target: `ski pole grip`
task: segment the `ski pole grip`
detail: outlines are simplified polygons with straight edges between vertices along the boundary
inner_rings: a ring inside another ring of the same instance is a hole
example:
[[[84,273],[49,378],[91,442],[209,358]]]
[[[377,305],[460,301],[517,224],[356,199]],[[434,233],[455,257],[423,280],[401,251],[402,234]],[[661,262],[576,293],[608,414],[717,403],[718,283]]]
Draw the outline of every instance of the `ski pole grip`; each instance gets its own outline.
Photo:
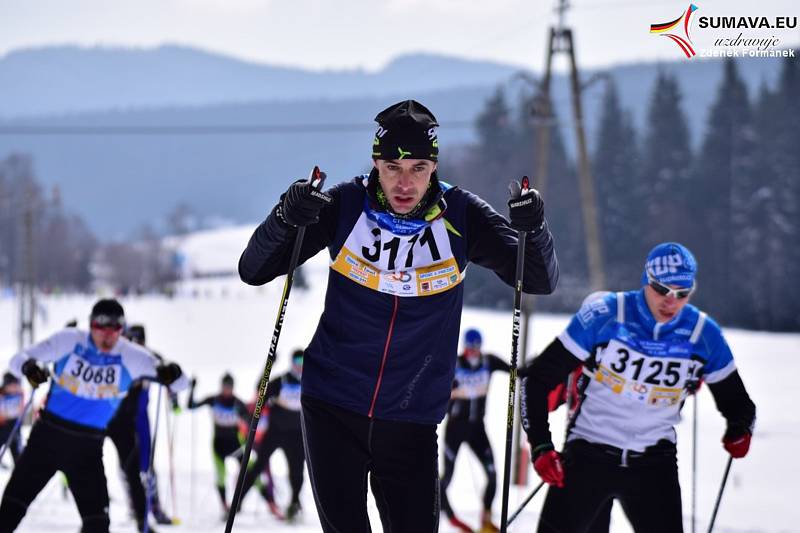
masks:
[[[315,166],[311,172],[309,176],[309,183],[311,183],[312,188],[318,191],[322,190],[323,185],[326,178],[327,177],[325,172],[321,171],[319,167]]]

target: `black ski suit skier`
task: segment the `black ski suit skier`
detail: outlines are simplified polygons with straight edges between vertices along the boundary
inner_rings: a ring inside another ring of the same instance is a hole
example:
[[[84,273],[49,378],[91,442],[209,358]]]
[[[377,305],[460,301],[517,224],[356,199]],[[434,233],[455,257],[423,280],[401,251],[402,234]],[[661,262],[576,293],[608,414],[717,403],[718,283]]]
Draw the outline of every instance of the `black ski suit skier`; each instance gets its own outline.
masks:
[[[195,402],[194,395],[196,379],[192,378],[187,408],[194,409],[205,406],[211,406],[214,428],[212,445],[216,477],[216,486],[223,508],[223,520],[227,517],[230,506],[226,497],[226,472],[225,459],[232,456],[236,458],[241,467],[242,459],[243,437],[241,429],[247,426],[250,421],[250,415],[244,402],[234,395],[234,378],[227,372],[222,378],[221,385],[222,389],[219,394],[207,397],[199,402]],[[272,498],[260,481],[256,481],[264,498],[268,501]]]
[[[150,449],[150,442],[141,442],[142,435],[139,434],[138,429],[140,423],[150,424],[146,414],[146,399],[141,396],[149,393],[147,384],[140,380],[133,383],[116,414],[109,424],[107,430],[107,435],[115,445],[119,458],[119,464],[124,473],[131,508],[139,530],[144,531],[146,504],[146,479],[142,479],[142,447]],[[172,520],[162,509],[156,488],[158,484],[154,483],[151,499],[151,511],[158,524],[172,524]],[[123,335],[131,341],[141,346],[145,346],[145,328],[140,325],[131,325],[125,329]],[[160,362],[164,358],[155,352],[151,352]],[[141,405],[145,402],[145,413],[141,413]],[[177,401],[175,394],[170,394],[173,402]],[[142,416],[146,417],[142,422],[138,419]]]
[[[445,445],[444,472],[441,482],[441,498],[442,508],[452,525],[463,531],[473,531],[466,524],[456,517],[447,497],[446,491],[451,481],[458,452],[462,443],[466,443],[471,449],[480,462],[487,477],[487,483],[484,493],[480,533],[491,533],[500,530],[491,522],[491,510],[496,491],[496,472],[493,453],[486,431],[485,423],[486,399],[488,391],[491,373],[498,370],[506,372],[510,371],[510,365],[495,355],[481,353],[482,337],[478,329],[468,329],[464,335],[464,352],[458,357],[452,393],[445,428]]]
[[[294,520],[301,509],[299,496],[304,478],[304,448],[300,417],[301,379],[303,364],[303,350],[296,350],[292,355],[292,367],[291,371],[271,381],[268,386],[266,396],[269,403],[269,428],[256,451],[257,459],[253,464],[249,465],[243,488],[242,497],[246,494],[268,463],[273,452],[277,449],[282,449],[287,459],[289,471],[289,477],[292,493],[290,503],[284,515],[288,521]]]
[[[339,184],[322,193],[306,180],[295,181],[252,236],[239,262],[240,277],[250,285],[262,285],[287,272],[299,226],[306,227],[300,255],[301,264],[326,247],[331,260],[324,311],[305,355],[301,401],[306,460],[318,512],[324,532],[364,533],[370,530],[366,501],[367,479],[375,496],[384,530],[396,533],[429,533],[437,530],[439,518],[439,482],[436,429],[446,413],[454,376],[463,298],[463,280],[470,261],[493,271],[509,286],[515,284],[517,229],[526,231],[523,292],[549,295],[557,285],[558,269],[552,236],[545,221],[543,202],[537,191],[515,185],[509,205],[511,224],[476,195],[440,180],[436,173],[438,146],[436,117],[420,103],[410,100],[391,106],[376,117],[379,126],[372,143],[373,168],[370,174]]]
[[[109,529],[109,500],[102,458],[103,444],[108,424],[115,414],[123,398],[135,380],[147,377],[178,390],[185,388],[187,381],[176,363],[162,364],[146,349],[120,337],[124,322],[124,312],[117,300],[99,300],[93,308],[90,317],[90,332],[68,327],[17,354],[10,363],[11,372],[26,377],[34,388],[46,383],[51,376],[46,364],[53,363],[53,375],[45,407],[33,427],[27,444],[5,489],[0,507],[0,533],[7,533],[15,530],[33,500],[56,472],[60,470],[66,475],[83,523],[82,533],[107,533]]]

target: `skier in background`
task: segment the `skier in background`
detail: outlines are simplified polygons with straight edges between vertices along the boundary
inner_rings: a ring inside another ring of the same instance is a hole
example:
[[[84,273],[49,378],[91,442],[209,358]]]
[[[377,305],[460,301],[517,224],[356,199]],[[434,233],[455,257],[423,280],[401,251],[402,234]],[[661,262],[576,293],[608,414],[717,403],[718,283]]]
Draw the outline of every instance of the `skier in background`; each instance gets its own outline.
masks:
[[[11,434],[15,427],[20,416],[22,416],[24,408],[24,394],[19,379],[10,372],[6,372],[3,376],[0,388],[0,448],[11,438],[7,445],[15,465],[22,450],[22,440],[21,433],[18,429],[12,437]]]
[[[286,517],[276,504],[274,497],[274,485],[269,462],[267,460],[263,465],[263,469],[258,474],[254,482],[257,487],[261,484],[260,490],[267,504],[270,513],[279,520],[283,520]],[[262,407],[256,430],[253,446],[254,450],[259,450],[268,432],[270,423],[270,408],[265,399],[265,403]],[[247,404],[248,413],[251,418],[254,414],[260,385],[260,379],[256,384],[256,394],[252,401]],[[248,469],[253,468],[256,460],[251,458]],[[250,427],[243,425],[242,433],[246,432]],[[244,494],[242,494],[240,502],[244,499]],[[263,475],[264,481],[260,481]]]
[[[491,521],[491,510],[496,491],[496,470],[491,446],[486,431],[485,423],[486,401],[492,371],[510,372],[510,365],[495,355],[481,352],[482,337],[478,329],[468,329],[463,336],[464,350],[458,358],[445,428],[444,474],[441,480],[441,506],[451,524],[462,531],[469,532],[473,530],[456,516],[451,506],[446,493],[454,472],[455,461],[461,444],[466,443],[481,463],[487,478],[487,483],[483,497],[483,509],[479,533],[492,533],[500,530]]]
[[[132,385],[114,417],[108,425],[107,434],[117,449],[120,467],[123,471],[130,505],[139,530],[144,531],[147,491],[145,487],[150,458],[150,427],[148,411],[149,384],[141,380],[137,380]],[[151,497],[151,512],[157,523],[163,525],[173,524],[172,520],[162,509],[154,476]],[[138,345],[145,346],[146,335],[143,325],[131,325],[123,331],[124,337]],[[151,352],[160,362],[164,359],[157,352]],[[173,393],[169,396],[176,402],[177,396]]]
[[[232,456],[237,458],[241,466],[243,437],[239,429],[249,424],[249,416],[246,405],[239,398],[234,395],[234,378],[227,372],[221,379],[221,389],[219,393],[208,397],[196,403],[194,393],[197,380],[192,377],[187,408],[192,409],[207,406],[211,408],[214,427],[212,446],[216,475],[216,486],[224,512],[223,519],[227,517],[230,507],[226,497],[226,472],[225,459]]]
[[[45,406],[31,431],[27,446],[22,453],[3,494],[0,504],[0,524],[4,533],[14,530],[25,515],[30,504],[57,470],[65,473],[83,523],[83,533],[107,533],[109,529],[109,499],[102,458],[103,443],[107,427],[134,380],[147,377],[178,390],[186,386],[186,379],[177,363],[162,364],[146,349],[120,337],[125,322],[123,307],[115,300],[103,299],[94,304],[90,316],[90,332],[74,328],[66,328],[15,355],[10,364],[11,371],[20,376],[24,375],[34,388],[47,382],[51,375],[48,364],[53,363],[53,377]]]
[[[301,509],[299,496],[304,478],[304,445],[301,427],[300,412],[301,379],[303,367],[303,350],[298,349],[293,352],[290,371],[269,382],[266,395],[269,406],[269,428],[259,447],[256,449],[257,459],[248,469],[243,487],[242,498],[257,479],[258,475],[268,464],[272,453],[277,449],[282,449],[287,459],[289,470],[289,478],[292,492],[291,499],[285,514],[287,522],[295,520]]]
[[[722,441],[724,449],[734,458],[744,457],[748,452],[755,419],[755,406],[750,399],[719,326],[703,312],[688,303],[695,288],[697,263],[690,251],[678,243],[663,243],[652,249],[647,258],[639,290],[609,294],[603,298],[586,302],[572,319],[566,330],[528,366],[522,388],[522,424],[528,436],[535,470],[550,486],[539,521],[538,532],[586,532],[600,511],[604,512],[612,498],[618,499],[635,531],[674,533],[683,531],[681,497],[677,468],[675,430],[685,398],[696,390],[699,380],[705,380],[727,425]],[[582,364],[585,372],[578,384],[580,403],[572,415],[562,454],[555,451],[548,425],[548,393]]]

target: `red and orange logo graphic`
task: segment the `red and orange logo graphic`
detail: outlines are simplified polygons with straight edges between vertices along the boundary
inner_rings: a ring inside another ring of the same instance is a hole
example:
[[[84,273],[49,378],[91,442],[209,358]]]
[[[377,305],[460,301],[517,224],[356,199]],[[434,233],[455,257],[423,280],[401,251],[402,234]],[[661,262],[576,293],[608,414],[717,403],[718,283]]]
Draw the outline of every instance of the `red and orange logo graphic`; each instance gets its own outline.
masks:
[[[690,21],[693,14],[698,8],[695,4],[690,4],[686,11],[680,16],[671,22],[651,24],[650,29],[650,33],[656,33],[669,38],[675,42],[685,54],[687,58],[691,58],[696,55],[689,33]],[[684,36],[669,32],[674,29],[680,30],[682,26]]]

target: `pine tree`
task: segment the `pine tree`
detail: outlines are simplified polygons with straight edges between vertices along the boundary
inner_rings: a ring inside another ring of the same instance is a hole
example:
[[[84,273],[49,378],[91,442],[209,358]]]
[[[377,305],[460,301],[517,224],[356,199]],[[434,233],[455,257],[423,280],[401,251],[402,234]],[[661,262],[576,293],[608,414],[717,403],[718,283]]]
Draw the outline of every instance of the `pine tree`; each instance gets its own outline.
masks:
[[[634,129],[630,113],[622,109],[614,80],[608,83],[602,106],[602,111],[593,162],[593,172],[597,185],[597,195],[605,259],[605,267],[609,289],[621,290],[636,286],[641,270],[642,259],[648,251],[648,243],[642,240],[641,221],[647,219],[645,193],[639,173],[641,163]]]
[[[706,133],[696,165],[696,192],[702,200],[703,225],[699,227],[705,235],[707,243],[702,246],[703,258],[699,256],[703,299],[713,303],[708,306],[710,311],[725,322],[734,323],[748,322],[753,319],[754,293],[731,289],[732,280],[741,278],[731,276],[731,271],[746,273],[749,278],[758,274],[752,267],[758,260],[760,253],[760,236],[751,201],[758,185],[756,181],[755,135],[746,87],[740,78],[734,60],[728,60],[723,63],[724,72],[716,100],[710,111]]]
[[[692,160],[689,132],[685,115],[681,105],[682,96],[677,80],[664,71],[659,71],[648,108],[644,147],[642,152],[643,160],[641,180],[645,191],[646,214],[640,221],[647,250],[662,241],[677,241],[692,246],[687,240],[692,232],[696,230],[699,221],[691,206],[692,192],[689,179]]]
[[[502,87],[498,87],[495,92],[486,103],[485,107],[476,120],[476,129],[483,158],[491,165],[501,167],[505,165],[512,155],[515,136],[511,112],[506,99],[505,92]]]
[[[765,250],[762,260],[752,267],[764,270],[766,282],[758,287],[764,301],[761,308],[768,319],[768,328],[792,331],[800,331],[800,300],[794,296],[797,292],[795,288],[800,271],[800,250],[797,245],[800,235],[800,182],[797,178],[800,159],[800,103],[797,98],[800,93],[800,63],[791,59],[784,59],[778,86],[774,92],[762,89],[755,123],[759,144],[758,155],[759,173],[758,177],[763,186],[758,197],[764,197],[765,208],[761,220],[765,228],[763,236]]]

